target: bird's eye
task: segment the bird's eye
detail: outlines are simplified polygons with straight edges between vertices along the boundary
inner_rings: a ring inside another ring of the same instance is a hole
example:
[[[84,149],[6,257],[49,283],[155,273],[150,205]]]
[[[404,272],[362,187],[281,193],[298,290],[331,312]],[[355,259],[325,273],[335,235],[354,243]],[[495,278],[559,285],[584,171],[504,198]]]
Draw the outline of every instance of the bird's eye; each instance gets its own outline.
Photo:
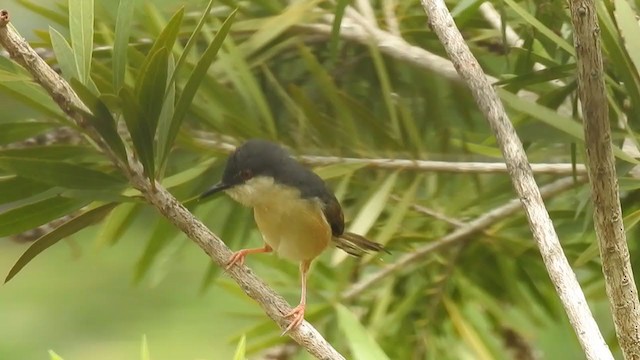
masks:
[[[245,181],[250,179],[252,177],[252,173],[251,170],[247,169],[243,169],[242,171],[241,169],[239,176],[240,174],[241,179]]]

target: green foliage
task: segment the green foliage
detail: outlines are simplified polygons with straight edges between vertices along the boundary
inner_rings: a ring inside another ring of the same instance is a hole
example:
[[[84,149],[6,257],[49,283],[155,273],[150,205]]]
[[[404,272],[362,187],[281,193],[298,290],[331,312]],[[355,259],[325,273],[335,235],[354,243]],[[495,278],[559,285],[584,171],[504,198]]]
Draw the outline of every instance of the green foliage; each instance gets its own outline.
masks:
[[[120,162],[130,153],[142,162],[147,176],[165,185],[234,250],[260,241],[250,212],[222,196],[200,203],[193,199],[219,178],[226,148],[253,136],[277,140],[299,155],[458,161],[494,160],[500,157],[495,140],[472,98],[460,84],[417,67],[387,46],[356,43],[341,36],[340,25],[348,16],[349,1],[326,2],[318,1],[195,2],[168,14],[151,3],[132,0],[72,0],[51,9],[30,0],[20,0],[22,5],[48,19],[53,27],[38,33],[33,45],[54,51],[47,58],[68,79],[89,111],[85,116]],[[349,260],[340,252],[329,251],[315,262],[309,281],[309,309],[306,317],[341,351],[353,359],[468,358],[511,358],[514,350],[529,350],[553,359],[579,348],[561,310],[522,213],[517,213],[460,242],[431,252],[347,302],[342,296],[351,284],[420,248],[434,243],[463,224],[509,201],[514,196],[506,174],[456,174],[370,167],[360,164],[311,164],[333,189],[343,205],[349,229],[386,244],[393,254]],[[72,144],[44,143],[31,147],[23,141],[31,137],[57,133],[65,125],[82,134],[29,75],[5,58],[0,58],[0,101],[15,108],[0,120],[0,236],[11,236],[66,215],[70,218],[35,241],[9,272],[7,280],[49,247],[89,226],[99,224],[97,244],[135,243],[142,250],[132,270],[134,281],[163,280],[166,262],[179,262],[183,235],[143,204],[117,168],[80,135]],[[495,85],[525,145],[532,162],[583,162],[584,136],[576,111],[575,57],[567,12],[553,2],[540,7],[534,2],[507,0],[496,5],[504,18],[524,39],[521,48],[504,48],[502,29],[492,29],[478,11],[479,1],[450,2],[456,22],[487,73],[499,80]],[[635,143],[640,115],[640,87],[638,37],[637,2],[597,2],[607,73],[607,87],[618,167],[622,175],[638,162],[621,150],[624,137]],[[578,187],[546,201],[566,252],[592,304],[604,304],[604,292],[585,187]],[[425,25],[424,11],[414,2],[399,0],[394,9],[401,34],[409,44],[441,55],[443,49]],[[270,319],[258,315],[232,340],[238,343],[235,358],[241,359],[284,341]],[[255,256],[247,261],[292,300],[299,294],[297,267],[269,256]],[[630,236],[638,234],[638,181],[630,176],[621,180],[625,220]],[[246,301],[235,285],[218,276],[221,269],[210,263],[192,289],[224,291]],[[375,8],[376,21],[387,30],[384,11]],[[418,205],[455,220],[426,216]],[[331,31],[320,34],[307,26],[321,23]],[[637,246],[631,241],[632,262],[638,266]],[[551,183],[555,175],[539,175],[539,184]],[[132,229],[144,229],[136,242],[128,235]],[[140,358],[150,358],[145,338]],[[612,327],[603,326],[606,338],[612,338]],[[611,322],[605,313],[598,319],[602,325]],[[520,89],[538,98],[521,98]],[[547,68],[534,70],[535,61]]]

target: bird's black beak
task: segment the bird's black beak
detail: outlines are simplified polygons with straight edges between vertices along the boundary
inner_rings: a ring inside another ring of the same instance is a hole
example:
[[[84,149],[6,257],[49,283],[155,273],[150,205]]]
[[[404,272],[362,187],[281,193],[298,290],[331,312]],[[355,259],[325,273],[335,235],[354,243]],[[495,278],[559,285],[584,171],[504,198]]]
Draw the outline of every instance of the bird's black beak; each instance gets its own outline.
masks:
[[[215,185],[203,193],[199,196],[199,199],[203,199],[221,191],[228,189],[232,187],[232,185],[226,184],[222,182],[219,182],[219,183]]]

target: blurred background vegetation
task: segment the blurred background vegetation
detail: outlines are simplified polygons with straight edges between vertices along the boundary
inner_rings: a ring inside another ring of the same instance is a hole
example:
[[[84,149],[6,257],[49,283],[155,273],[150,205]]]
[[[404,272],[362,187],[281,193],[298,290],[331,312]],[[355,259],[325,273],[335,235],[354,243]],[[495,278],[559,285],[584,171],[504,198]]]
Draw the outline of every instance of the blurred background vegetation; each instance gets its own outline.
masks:
[[[119,88],[134,89],[140,83],[179,66],[169,91],[152,92],[157,108],[164,107],[155,141],[156,175],[181,200],[186,201],[217,181],[228,148],[252,136],[272,139],[287,145],[295,155],[427,160],[499,162],[501,157],[490,131],[465,88],[436,67],[428,70],[410,60],[408,43],[439,55],[443,52],[418,1],[389,0],[373,1],[374,22],[351,12],[348,1],[216,1],[183,61],[179,60],[209,1],[137,1],[125,50],[113,46],[119,9],[114,0],[96,0],[91,77],[82,81],[119,119],[126,102]],[[258,358],[265,349],[289,342],[253,303],[211,263],[203,252],[122,186],[102,188],[78,168],[88,168],[112,180],[117,170],[90,145],[62,129],[69,126],[59,109],[16,67],[3,57],[0,61],[0,104],[5,110],[0,122],[0,230],[0,270],[6,273],[33,242],[22,232],[64,215],[110,203],[118,205],[97,224],[76,233],[46,250],[0,289],[0,359],[44,359],[50,348],[65,359],[138,359],[142,335],[146,335],[152,359],[230,359],[241,336],[246,334],[248,358]],[[437,241],[451,231],[509,201],[514,196],[507,173],[449,172],[375,168],[361,164],[324,164],[319,158],[304,158],[336,191],[351,229],[387,245],[393,254],[378,258],[346,259],[336,250],[327,251],[311,269],[307,318],[349,359],[442,359],[579,358],[583,355],[552,287],[521,211],[497,221],[475,235],[429,253],[348,301],[340,299],[346,288],[400,258]],[[582,163],[584,146],[576,106],[575,64],[569,20],[564,1],[495,1],[496,14],[503,17],[523,40],[515,46],[505,45],[505,28],[494,28],[480,9],[482,1],[467,0],[448,3],[467,41],[488,74],[501,80],[501,95],[533,162]],[[615,1],[599,3],[615,146],[621,149],[624,139],[635,145],[640,108],[639,54],[622,39],[640,36],[638,24],[624,15],[637,10],[638,2]],[[619,354],[605,296],[586,186],[578,184],[546,201],[566,252],[577,274],[608,343]],[[1,5],[11,12],[13,23],[67,79],[75,76],[69,59],[88,59],[76,45],[67,53],[56,31],[70,42],[67,2],[10,0]],[[233,249],[260,244],[250,213],[223,196],[190,208]],[[189,76],[233,8],[239,9],[222,49],[204,75],[165,165],[161,153],[167,134],[163,121],[179,111],[173,105],[190,85]],[[299,297],[297,265],[269,256],[252,256],[246,263],[293,304]],[[142,67],[153,43],[182,5],[186,6],[174,46],[165,54],[169,67]],[[630,161],[618,150],[625,220],[633,240],[638,219],[637,188]],[[398,44],[358,41],[337,34],[333,14],[344,15],[345,24],[366,34],[379,31],[407,42]],[[64,182],[60,164],[72,166],[79,181]],[[565,170],[563,174],[539,174],[540,185],[574,173]],[[514,95],[522,89],[539,97],[536,103]],[[631,240],[632,263],[638,264],[638,246]],[[33,172],[25,163],[51,166]],[[40,134],[40,143],[24,141]],[[126,59],[126,72],[115,60]],[[301,351],[295,359],[310,358]]]

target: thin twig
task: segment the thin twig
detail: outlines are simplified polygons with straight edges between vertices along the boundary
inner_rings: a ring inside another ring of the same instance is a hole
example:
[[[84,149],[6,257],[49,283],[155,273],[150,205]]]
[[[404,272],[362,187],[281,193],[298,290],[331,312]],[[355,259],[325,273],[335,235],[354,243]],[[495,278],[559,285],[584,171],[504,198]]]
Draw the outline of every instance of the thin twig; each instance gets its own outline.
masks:
[[[69,85],[42,60],[9,22],[9,13],[5,10],[0,10],[0,43],[9,53],[12,59],[27,69],[38,83],[45,89],[62,110],[82,128],[103,153],[109,157],[124,173],[132,185],[144,195],[148,202],[206,252],[217,265],[223,266],[232,254],[220,238],[211,232],[174,197],[158,183],[153,184],[144,176],[141,164],[131,157],[124,163],[114,154],[84,117],[83,111],[88,111]],[[273,319],[283,330],[289,322],[282,316],[292,310],[285,300],[271,289],[245,266],[231,268],[228,272],[229,276],[237,282],[245,293],[259,304],[268,316]],[[344,359],[309,323],[305,322],[302,325],[288,333],[294,340],[319,359]]]
[[[399,23],[397,17],[395,13],[397,5],[397,0],[383,0],[382,7],[383,12],[386,24],[389,32],[395,36],[401,37],[401,33]]]
[[[463,227],[458,228],[443,237],[417,249],[401,257],[393,263],[355,283],[342,293],[342,298],[346,300],[353,299],[382,280],[398,272],[407,270],[412,265],[418,262],[434,252],[455,245],[484,230],[496,223],[511,216],[522,208],[522,202],[516,197],[505,204],[486,213],[469,222]],[[581,177],[574,180],[572,177],[566,177],[544,186],[540,190],[541,195],[545,198],[551,198],[573,187],[578,184],[585,182],[587,178]]]
[[[410,207],[413,210],[424,215],[431,217],[444,222],[454,227],[463,227],[467,225],[467,223],[458,219],[450,217],[446,215],[434,210],[418,204],[411,204]],[[401,197],[395,195],[391,195],[391,198],[397,201],[401,201]]]
[[[322,166],[338,164],[354,165],[382,169],[408,170],[438,172],[465,173],[507,173],[507,167],[505,163],[487,162],[439,161],[404,159],[376,158],[360,158],[329,156],[305,155],[298,155],[298,160],[305,164],[313,166]],[[574,169],[576,175],[586,175],[586,167],[582,164],[563,163],[531,163],[532,172],[537,174],[566,175],[574,174]],[[195,140],[209,148],[228,153],[234,150],[236,141],[228,138],[224,140],[211,138],[212,134],[199,132]]]
[[[429,19],[429,24],[440,40],[453,63],[473,95],[480,110],[488,121],[495,135],[504,157],[516,192],[522,202],[534,238],[538,246],[549,275],[554,285],[572,326],[588,359],[613,359],[611,352],[607,346],[587,304],[585,296],[565,256],[552,222],[546,209],[521,142],[503,107],[498,95],[487,79],[480,66],[465,42],[443,0],[421,0]]]
[[[377,26],[375,14],[374,10],[370,2],[370,0],[355,0],[355,5],[358,10],[358,11],[363,17],[368,22],[373,26]]]
[[[625,359],[640,359],[640,303],[633,273],[622,216],[618,183],[611,139],[608,102],[605,88],[603,62],[595,0],[574,0],[570,2],[571,18],[574,29],[573,35],[577,58],[578,80],[578,88],[584,116],[584,128],[587,159],[589,166],[589,175],[594,212],[593,217],[598,241],[606,288],[618,340]]]

